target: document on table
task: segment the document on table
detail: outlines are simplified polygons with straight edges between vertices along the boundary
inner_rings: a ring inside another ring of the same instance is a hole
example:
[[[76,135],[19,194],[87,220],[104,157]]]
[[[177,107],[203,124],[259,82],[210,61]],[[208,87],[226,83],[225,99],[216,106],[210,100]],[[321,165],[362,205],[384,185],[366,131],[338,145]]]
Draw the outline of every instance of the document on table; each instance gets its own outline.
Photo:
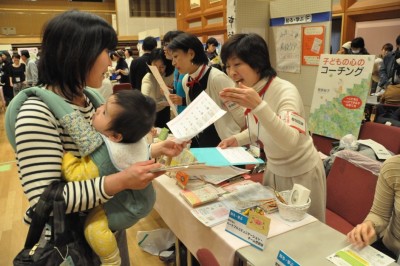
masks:
[[[171,108],[171,109],[175,116],[177,116],[178,115],[176,106],[173,103],[169,97],[170,94],[168,86],[166,85],[159,72],[156,66],[148,65],[149,68],[156,80],[160,86],[163,92],[165,97]]]
[[[190,140],[205,129],[216,121],[226,113],[226,111],[222,110],[208,95],[204,90],[198,97],[187,106],[185,110],[168,123],[167,124],[169,128],[178,142]]]
[[[382,266],[389,265],[395,261],[388,256],[370,246],[367,246],[361,249],[357,249],[351,245],[350,245],[342,249],[327,257],[327,259],[335,264],[340,266],[345,265]]]
[[[264,163],[263,159],[256,158],[242,147],[231,147],[224,149],[217,147],[212,147],[210,148],[191,148],[190,151],[195,157],[198,162],[208,164],[206,165],[220,166],[235,165],[258,164]]]

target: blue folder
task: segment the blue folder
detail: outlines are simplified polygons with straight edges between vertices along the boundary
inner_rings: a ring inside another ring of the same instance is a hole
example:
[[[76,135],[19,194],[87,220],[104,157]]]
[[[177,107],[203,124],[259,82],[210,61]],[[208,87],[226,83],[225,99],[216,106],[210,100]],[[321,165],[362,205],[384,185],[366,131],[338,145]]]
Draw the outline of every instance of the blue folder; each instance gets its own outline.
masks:
[[[258,163],[250,162],[243,162],[235,163],[233,164],[226,159],[218,150],[217,148],[213,147],[210,148],[191,148],[190,150],[191,152],[195,157],[199,163],[205,163],[206,165],[215,166],[223,166],[238,165],[257,164],[261,164],[265,162],[261,159],[256,157]]]

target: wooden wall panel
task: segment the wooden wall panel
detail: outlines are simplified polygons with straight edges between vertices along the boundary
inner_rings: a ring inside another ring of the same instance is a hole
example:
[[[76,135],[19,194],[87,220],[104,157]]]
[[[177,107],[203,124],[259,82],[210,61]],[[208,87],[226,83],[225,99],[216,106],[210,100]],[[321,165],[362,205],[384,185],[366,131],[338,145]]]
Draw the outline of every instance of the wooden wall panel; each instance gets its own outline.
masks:
[[[115,5],[115,0],[104,0],[104,2],[97,3],[91,2],[71,2],[68,0],[45,0],[35,1],[11,0],[1,0],[0,13],[0,44],[17,44],[30,43],[28,44],[40,43],[40,37],[43,26],[47,21],[56,15],[67,10],[76,9],[94,13],[102,17],[111,24],[112,20],[112,14],[116,14]],[[15,28],[15,34],[8,34],[2,31],[2,27],[6,27]]]
[[[228,38],[227,37],[226,30],[226,8],[227,0],[200,0],[200,6],[192,8],[190,4],[191,0],[176,0],[176,13],[178,30],[189,32],[198,36],[205,42],[209,36],[214,35],[224,35],[224,39]]]
[[[333,6],[333,16],[341,16],[343,21],[342,22],[343,27],[342,28],[341,38],[343,43],[346,40],[352,40],[355,36],[355,27],[357,22],[379,20],[398,18],[400,17],[400,0],[382,0],[378,1],[374,0],[340,0],[340,3],[336,0]]]

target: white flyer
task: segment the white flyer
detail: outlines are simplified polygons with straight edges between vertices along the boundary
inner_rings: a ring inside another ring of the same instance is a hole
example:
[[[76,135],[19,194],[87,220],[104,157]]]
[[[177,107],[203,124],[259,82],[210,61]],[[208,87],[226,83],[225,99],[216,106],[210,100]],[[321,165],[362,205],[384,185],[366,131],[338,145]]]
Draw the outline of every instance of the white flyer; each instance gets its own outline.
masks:
[[[176,106],[173,103],[169,97],[170,94],[168,86],[165,83],[158,70],[156,66],[148,65],[148,66],[150,70],[154,76],[156,80],[160,86],[169,105],[170,105],[171,109],[175,116],[177,116],[178,115]]]
[[[216,121],[226,113],[226,111],[222,110],[209,96],[204,90],[195,100],[191,102],[189,106],[181,113],[172,120],[167,123],[169,128],[178,142],[190,140],[191,139]]]

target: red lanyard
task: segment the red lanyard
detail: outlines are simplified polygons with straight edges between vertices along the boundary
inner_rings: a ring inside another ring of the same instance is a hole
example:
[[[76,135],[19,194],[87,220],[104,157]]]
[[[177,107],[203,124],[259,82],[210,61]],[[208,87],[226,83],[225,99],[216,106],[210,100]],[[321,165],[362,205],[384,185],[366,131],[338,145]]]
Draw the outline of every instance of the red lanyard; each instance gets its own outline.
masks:
[[[270,77],[267,83],[262,89],[261,91],[260,89],[259,95],[262,99],[263,97],[270,85],[272,81],[275,77],[276,76],[271,76],[273,77]],[[249,108],[247,108],[244,113],[246,117],[250,112],[252,110]],[[256,121],[257,124],[258,122],[258,120],[256,116],[254,115],[253,115]]]
[[[203,66],[199,74],[195,79],[191,78],[191,80],[186,83],[187,86],[191,88],[194,88],[192,87],[196,84],[194,83],[199,83],[199,81],[203,74],[205,70],[206,66],[207,65],[203,65]]]

